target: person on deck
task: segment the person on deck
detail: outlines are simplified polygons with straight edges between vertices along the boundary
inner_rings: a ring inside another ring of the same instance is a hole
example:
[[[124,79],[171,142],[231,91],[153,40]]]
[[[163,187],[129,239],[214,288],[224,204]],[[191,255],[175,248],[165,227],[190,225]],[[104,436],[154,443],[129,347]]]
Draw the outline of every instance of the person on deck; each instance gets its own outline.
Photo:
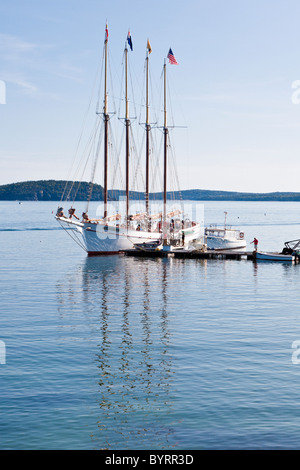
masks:
[[[69,217],[71,220],[73,216],[78,220],[79,220],[79,216],[78,218],[75,213],[75,209],[74,208],[70,208],[68,212],[69,213]]]
[[[255,237],[254,240],[250,243],[252,244],[253,242],[254,246],[254,251],[257,252],[258,245],[258,241]]]
[[[171,219],[170,226],[170,230],[171,238],[173,238],[174,237],[175,223],[174,219]]]
[[[83,212],[85,213],[82,213],[82,219],[83,217],[82,222],[84,223],[88,223],[90,221],[87,213]]]
[[[56,215],[58,217],[64,217],[64,218],[66,217],[63,212],[63,208],[61,207],[59,208],[58,209]]]

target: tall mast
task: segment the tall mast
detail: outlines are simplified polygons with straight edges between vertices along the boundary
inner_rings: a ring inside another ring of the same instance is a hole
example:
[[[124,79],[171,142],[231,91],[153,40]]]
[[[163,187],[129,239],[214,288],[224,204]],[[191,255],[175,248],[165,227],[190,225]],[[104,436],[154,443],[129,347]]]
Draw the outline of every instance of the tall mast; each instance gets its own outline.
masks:
[[[149,58],[149,50],[147,47],[146,68],[146,126],[145,124],[146,130],[146,189],[145,195],[146,205],[146,210],[147,224],[149,224],[149,159],[150,139],[150,135],[149,112]]]
[[[129,131],[130,125],[129,112],[128,89],[128,74],[127,70],[128,60],[128,52],[127,45],[125,45],[125,107],[126,105],[125,114],[126,137],[126,226],[128,229],[129,219],[129,159],[130,155],[129,138]]]
[[[107,210],[108,194],[108,126],[109,120],[108,107],[107,84],[107,67],[108,45],[108,29],[106,24],[105,39],[105,69],[104,92],[104,108],[103,112],[104,126],[104,219],[106,219],[108,214]]]
[[[167,244],[166,233],[166,216],[167,194],[167,152],[168,138],[167,115],[167,101],[166,70],[166,59],[164,62],[164,126],[163,130],[164,136],[164,172],[163,203],[164,207],[163,208],[163,244]]]

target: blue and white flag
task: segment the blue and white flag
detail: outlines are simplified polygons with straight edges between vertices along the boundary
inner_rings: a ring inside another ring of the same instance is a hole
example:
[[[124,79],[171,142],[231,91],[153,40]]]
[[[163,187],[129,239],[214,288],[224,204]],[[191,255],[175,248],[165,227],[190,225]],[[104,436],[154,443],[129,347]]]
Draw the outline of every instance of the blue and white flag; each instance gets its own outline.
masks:
[[[128,31],[127,41],[128,41],[129,46],[131,50],[132,52],[133,50],[133,46],[131,36],[130,31]]]

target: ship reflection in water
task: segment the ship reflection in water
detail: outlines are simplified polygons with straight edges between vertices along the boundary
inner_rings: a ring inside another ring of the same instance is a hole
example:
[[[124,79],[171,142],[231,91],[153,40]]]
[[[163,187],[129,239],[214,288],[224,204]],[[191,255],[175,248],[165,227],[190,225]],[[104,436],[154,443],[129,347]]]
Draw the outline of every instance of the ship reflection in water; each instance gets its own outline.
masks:
[[[176,447],[173,424],[178,424],[172,421],[172,399],[171,394],[174,371],[171,348],[171,335],[168,323],[168,317],[172,310],[172,302],[168,293],[168,276],[171,262],[164,260],[139,260],[113,256],[102,258],[87,258],[77,273],[69,278],[68,288],[70,305],[85,305],[82,313],[83,329],[90,328],[90,340],[95,346],[95,363],[97,367],[94,373],[97,384],[96,397],[99,412],[97,418],[97,430],[92,433],[93,446],[100,449],[128,449],[132,448],[149,449],[171,448]]]

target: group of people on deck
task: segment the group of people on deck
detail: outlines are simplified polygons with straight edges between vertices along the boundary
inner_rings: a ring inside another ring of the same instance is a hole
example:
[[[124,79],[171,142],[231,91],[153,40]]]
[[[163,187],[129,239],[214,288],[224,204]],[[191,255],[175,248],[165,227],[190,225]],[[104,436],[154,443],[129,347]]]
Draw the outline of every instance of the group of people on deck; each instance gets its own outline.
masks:
[[[171,219],[170,224],[170,231],[171,237],[174,234],[175,230],[175,220],[173,219]],[[162,232],[162,223],[163,222],[159,221],[157,227],[158,231],[161,232]],[[181,229],[184,229],[185,227],[185,223],[183,219],[181,222]],[[178,222],[176,222],[176,228],[179,229],[180,225],[178,226]],[[179,223],[180,224],[180,220]]]
[[[71,220],[73,216],[76,220],[79,220],[79,218],[75,213],[76,208],[70,208],[68,211],[69,216],[68,217],[64,214],[63,209],[62,207],[58,208],[56,216],[59,217],[69,219]],[[175,227],[175,223],[174,219],[171,219],[170,226],[170,232],[172,238],[174,235]],[[82,223],[86,223],[90,222],[90,220],[87,213],[83,211],[82,216]],[[158,223],[158,227],[157,227],[159,232],[162,232],[162,223],[160,220]],[[185,227],[184,220],[182,220],[181,224],[181,228],[184,229]],[[141,229],[141,225],[139,224],[136,229],[138,231],[142,230]],[[182,242],[184,245],[184,232],[182,232]]]
[[[69,216],[68,217],[64,214],[63,209],[61,206],[60,208],[58,208],[56,216],[68,219],[72,219],[72,217],[73,217],[78,220],[79,220],[79,218],[75,213],[76,208],[70,208],[68,211]],[[88,223],[90,220],[87,213],[83,211],[82,216],[82,223]]]

